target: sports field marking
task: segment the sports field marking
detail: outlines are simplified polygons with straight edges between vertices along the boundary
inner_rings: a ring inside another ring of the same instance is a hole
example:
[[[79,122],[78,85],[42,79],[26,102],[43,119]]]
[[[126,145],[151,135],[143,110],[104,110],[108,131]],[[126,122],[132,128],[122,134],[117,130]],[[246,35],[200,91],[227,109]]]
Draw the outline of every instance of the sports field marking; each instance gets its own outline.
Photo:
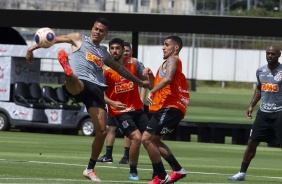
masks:
[[[38,181],[61,182],[77,182],[82,183],[80,182],[85,182],[89,183],[91,181],[84,179],[72,179],[54,178],[47,178],[49,179],[43,178],[0,178],[1,180],[5,179],[3,180],[26,180],[31,181],[29,180]],[[124,181],[116,181],[104,180],[100,183],[132,183],[133,181],[129,181],[130,180]],[[139,184],[146,184],[149,182],[147,181],[134,181],[134,182],[134,183]],[[189,182],[189,184],[215,184],[213,183],[209,183]],[[187,184],[187,182],[184,182],[178,181],[177,184]],[[229,183],[219,183],[222,184],[231,184]],[[8,183],[11,184],[19,184],[17,183]],[[0,184],[2,184],[1,181]],[[18,183],[21,184],[23,183]]]
[[[51,181],[58,182],[62,181],[64,182],[68,181],[69,182],[77,182],[82,183],[80,182],[85,182],[89,183],[90,182],[89,180],[85,180],[81,179],[82,180],[76,179],[69,179],[51,178],[48,179],[44,178],[5,178],[4,179],[11,180],[25,180],[42,181],[46,181],[53,182]],[[133,181],[116,181],[104,180],[100,183],[130,183],[132,184]],[[144,182],[136,181],[134,181],[134,184],[147,184],[148,182],[149,181]],[[209,183],[189,182],[189,184],[215,184],[213,183]],[[177,184],[187,184],[187,182],[182,182],[178,181]],[[9,181],[9,184],[23,184],[21,183],[10,183]],[[222,184],[231,184],[229,183],[219,183]],[[2,184],[1,181],[0,184]],[[2,179],[4,178],[1,178],[0,179]]]
[[[24,162],[31,163],[44,164],[57,165],[74,166],[84,167],[87,165],[77,164],[60,163],[56,162],[44,162],[38,161],[20,160],[19,160],[1,159],[0,160],[0,161],[9,162]],[[196,172],[188,171],[188,174],[193,174],[210,175],[216,175],[229,176],[233,174],[230,174],[216,173],[200,172]],[[128,170],[130,168],[126,167],[118,167],[114,166],[104,165],[97,164],[95,167],[107,168],[116,169],[124,169]],[[249,177],[253,177],[262,178],[275,179],[282,180],[282,177],[261,176],[250,175],[247,176]],[[137,169],[140,170],[144,170],[149,171],[153,169],[139,168]],[[108,182],[115,183],[119,183],[116,181],[106,181]],[[40,180],[44,180],[46,179],[38,178]],[[0,178],[2,180],[8,178]],[[67,179],[62,179],[67,181],[69,180]],[[171,170],[167,170],[168,173]],[[129,181],[124,181],[125,183]],[[180,184],[181,184],[181,182],[177,182]],[[12,178],[10,179],[14,179],[16,178]],[[145,182],[140,182],[143,183]],[[81,181],[80,179],[79,181]],[[139,183],[138,181],[137,183]],[[146,181],[145,183],[147,183]]]

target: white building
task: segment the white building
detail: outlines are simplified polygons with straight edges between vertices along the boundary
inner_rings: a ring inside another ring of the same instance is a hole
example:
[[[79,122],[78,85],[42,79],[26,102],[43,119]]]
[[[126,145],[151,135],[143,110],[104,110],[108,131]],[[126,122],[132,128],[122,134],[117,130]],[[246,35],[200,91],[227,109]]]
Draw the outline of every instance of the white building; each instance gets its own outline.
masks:
[[[41,10],[64,11],[71,11],[94,12],[106,12],[129,13],[134,13],[132,12],[141,13],[151,13],[174,14],[194,14],[193,5],[192,0],[8,0],[0,0],[0,9],[14,9],[37,10]]]

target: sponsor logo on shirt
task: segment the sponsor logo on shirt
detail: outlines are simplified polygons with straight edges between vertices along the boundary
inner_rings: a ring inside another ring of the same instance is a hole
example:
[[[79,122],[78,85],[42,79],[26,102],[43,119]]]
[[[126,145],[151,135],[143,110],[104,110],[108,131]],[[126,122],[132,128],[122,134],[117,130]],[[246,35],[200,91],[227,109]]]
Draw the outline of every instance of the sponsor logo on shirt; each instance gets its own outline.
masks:
[[[86,54],[86,58],[88,61],[92,61],[97,67],[102,67],[103,61],[102,59],[91,53],[91,51],[87,51]]]
[[[270,73],[266,76],[269,77],[273,77],[272,73]]]
[[[279,91],[279,87],[278,84],[264,83],[263,83],[261,87],[261,90],[267,92],[278,92]]]
[[[274,103],[270,104],[272,103],[262,103],[262,107],[267,110],[276,110],[277,108],[276,104]]]
[[[121,93],[122,93],[134,90],[134,83],[131,81],[127,83],[123,83],[119,85],[116,84],[115,86],[115,90],[114,88],[116,94]]]

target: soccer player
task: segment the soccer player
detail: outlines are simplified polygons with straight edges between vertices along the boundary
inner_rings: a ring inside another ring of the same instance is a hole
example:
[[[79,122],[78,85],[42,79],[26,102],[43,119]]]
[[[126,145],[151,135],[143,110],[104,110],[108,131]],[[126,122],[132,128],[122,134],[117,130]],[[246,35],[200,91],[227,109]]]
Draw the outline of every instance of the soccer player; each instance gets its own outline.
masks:
[[[104,98],[104,92],[107,88],[105,81],[105,77],[102,68],[104,63],[116,71],[122,76],[132,81],[140,86],[145,87],[149,85],[149,81],[142,81],[136,77],[124,67],[122,67],[116,62],[112,60],[112,58],[107,51],[107,47],[99,45],[100,43],[108,33],[109,25],[108,21],[104,18],[100,18],[95,21],[91,31],[90,37],[81,34],[76,32],[65,35],[60,35],[55,37],[55,43],[70,43],[72,50],[72,56],[69,63],[67,53],[63,50],[58,51],[58,57],[60,64],[61,64],[65,74],[65,83],[64,87],[70,96],[78,102],[83,102],[91,118],[95,128],[95,139],[93,140],[90,159],[87,167],[83,172],[83,176],[90,180],[97,182],[101,181],[94,171],[94,168],[99,155],[102,149],[106,135],[106,116],[107,118],[106,106]],[[33,56],[33,51],[40,47],[36,44],[28,48],[26,55],[26,59],[28,63],[32,63],[34,59]]]
[[[140,98],[139,94],[139,90],[137,85],[121,76],[117,72],[106,66],[103,68],[106,79],[106,81],[109,87],[105,92],[105,100],[108,105],[109,114],[114,117],[119,127],[123,134],[131,140],[131,143],[129,151],[129,157],[130,173],[128,177],[131,180],[139,180],[138,172],[137,171],[137,167],[141,142],[141,134],[146,128],[148,121],[149,121],[147,116],[143,110],[143,104]],[[124,41],[118,38],[113,38],[109,43],[109,51],[112,57],[117,63],[123,67],[127,68],[133,75],[137,77],[141,80],[147,80],[147,76],[144,76],[143,73],[144,68],[143,64],[135,60],[135,58],[129,57],[124,57]]]
[[[117,126],[118,126],[115,120],[110,116],[108,116],[107,127],[106,146],[106,154],[101,157],[97,160],[97,162],[108,163],[112,163],[113,161],[112,153],[115,140]],[[124,154],[120,161],[119,160],[119,164],[129,164],[129,149],[131,144],[131,140],[124,136]],[[124,42],[124,57],[132,57],[132,50],[131,46],[128,42]],[[146,89],[145,88],[141,88],[140,97],[143,104],[144,102],[146,93]],[[134,58],[135,61],[138,62],[137,58]]]
[[[124,42],[124,56],[127,57],[132,57],[133,51],[132,52],[132,48],[130,44],[131,43],[125,42]],[[143,106],[146,106],[145,101],[147,90],[146,88],[141,88],[140,91],[140,96],[142,103],[143,101]],[[136,57],[135,59],[137,60]]]
[[[251,131],[247,146],[245,151],[243,157],[240,170],[237,174],[228,178],[228,180],[236,180],[245,181],[246,173],[251,161],[255,157],[257,148],[260,142],[269,142],[267,143],[277,142],[282,149],[281,143],[282,145],[282,99],[282,65],[278,61],[281,55],[280,48],[276,45],[271,45],[266,48],[266,56],[267,64],[262,66],[258,68],[256,72],[257,82],[257,86],[254,93],[253,97],[246,111],[246,117],[252,120],[252,113],[254,108],[261,98],[262,100],[251,130]]]
[[[161,140],[166,133],[172,132],[183,118],[188,107],[189,97],[188,87],[186,82],[186,78],[182,72],[182,62],[178,56],[183,44],[181,38],[177,36],[170,36],[165,38],[163,48],[163,59],[165,60],[158,70],[155,77],[150,69],[146,68],[144,71],[144,75],[149,75],[151,83],[154,81],[153,88],[149,89],[151,90],[148,94],[149,107],[150,111],[155,111],[147,126],[145,131],[142,136],[142,143],[146,149],[151,160],[155,176],[149,184],[160,184],[173,183],[186,176],[187,172],[183,169],[174,156],[169,148]],[[172,170],[170,177],[166,172],[161,159],[161,155],[170,165]]]

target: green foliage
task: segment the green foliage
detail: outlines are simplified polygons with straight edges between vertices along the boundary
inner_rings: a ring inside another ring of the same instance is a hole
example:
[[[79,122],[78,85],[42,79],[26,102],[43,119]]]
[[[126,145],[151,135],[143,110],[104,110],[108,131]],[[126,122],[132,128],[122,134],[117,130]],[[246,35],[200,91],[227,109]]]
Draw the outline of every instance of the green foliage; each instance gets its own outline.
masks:
[[[271,6],[267,6],[263,8],[253,8],[248,11],[249,10],[237,9],[233,10],[229,12],[229,15],[232,16],[243,16],[260,17],[282,17],[282,16],[281,12],[271,11],[269,10]]]

